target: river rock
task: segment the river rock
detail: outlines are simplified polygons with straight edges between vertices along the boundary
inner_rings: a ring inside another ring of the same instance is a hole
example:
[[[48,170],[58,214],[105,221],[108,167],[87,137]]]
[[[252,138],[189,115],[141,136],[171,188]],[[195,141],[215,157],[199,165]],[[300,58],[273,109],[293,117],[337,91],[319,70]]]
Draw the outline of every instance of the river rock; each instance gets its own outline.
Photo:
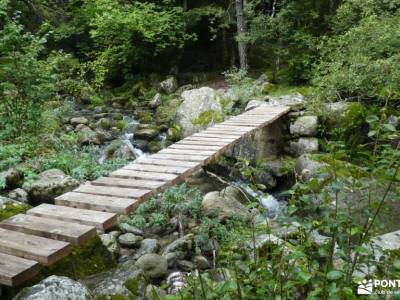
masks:
[[[318,131],[318,117],[316,116],[303,116],[298,118],[295,122],[290,125],[290,132],[292,135],[301,136],[310,136],[312,137],[317,135]]]
[[[159,93],[157,93],[152,99],[149,104],[151,108],[156,108],[161,105],[162,101],[162,95]]]
[[[112,299],[112,296],[119,295],[127,299],[140,299],[144,294],[145,285],[142,272],[132,261],[128,261],[122,264],[119,264],[117,269],[93,276],[86,280],[89,286],[94,286],[93,290],[96,297],[96,299],[103,299],[102,296],[106,299]]]
[[[309,154],[303,154],[296,160],[295,169],[296,173],[304,180],[307,181],[313,178],[326,177],[326,175],[330,175],[326,172],[325,171],[322,175],[322,170],[327,167],[328,167],[328,164],[321,162],[317,161],[311,157],[313,156]]]
[[[160,91],[165,93],[170,94],[176,91],[178,87],[178,83],[175,77],[174,76],[170,76],[167,78],[159,84],[159,89]]]
[[[108,233],[99,235],[100,238],[104,246],[112,253],[116,256],[117,255],[120,253],[120,247],[118,243],[118,234],[115,232],[112,232]]]
[[[258,107],[266,103],[264,102],[266,101],[260,100],[251,100],[247,103],[247,107],[246,105],[245,111],[248,111]]]
[[[313,153],[318,152],[319,148],[318,138],[307,138],[303,137],[298,139],[290,141],[288,147],[284,148],[288,153],[297,157],[303,155],[301,154]]]
[[[168,264],[166,258],[160,255],[156,254],[145,254],[136,261],[135,265],[144,271],[145,274],[151,278],[159,278],[163,277],[167,274],[168,268]]]
[[[131,233],[135,235],[138,235],[143,236],[143,231],[136,227],[127,223],[123,222],[121,223],[119,223],[119,228],[124,232]]]
[[[21,188],[17,188],[9,192],[8,197],[19,202],[24,203],[28,203],[28,194],[25,190]]]
[[[203,198],[202,203],[202,208],[204,212],[207,216],[214,217],[218,217],[222,219],[228,218],[236,216],[244,220],[249,220],[251,216],[246,207],[235,198],[223,193],[218,191],[214,191],[206,194]]]
[[[145,293],[145,299],[148,300],[164,299],[166,295],[165,291],[154,285],[150,284],[146,286]]]
[[[209,269],[211,266],[208,260],[208,259],[201,255],[197,255],[199,256],[195,256],[194,259],[195,265],[196,265],[198,269],[202,270],[207,269]]]
[[[157,128],[153,127],[148,127],[150,128],[144,128],[140,129],[135,132],[134,137],[140,139],[151,140],[155,138],[157,136],[159,132],[158,132]]]
[[[94,131],[89,127],[85,125],[81,124],[79,124],[76,128],[79,134],[79,143],[83,145],[93,144],[97,145],[101,145],[104,141],[104,137],[100,134],[99,133]]]
[[[194,235],[192,234],[188,234],[174,241],[170,244],[166,246],[162,254],[164,257],[168,254],[173,253],[175,254],[176,258],[182,259],[190,257],[193,255],[194,251],[195,244],[194,239]]]
[[[82,124],[86,125],[89,124],[89,120],[85,117],[81,116],[82,117],[74,117],[70,119],[70,124],[71,124],[75,126],[80,125],[78,124]]]
[[[176,121],[181,127],[183,132],[183,136],[186,137],[200,130],[202,128],[198,125],[192,123],[203,113],[211,112],[222,113],[222,107],[220,103],[220,98],[214,89],[207,87],[202,87],[202,88],[184,91],[181,96],[183,101],[180,105],[177,110],[176,117]]]
[[[276,180],[269,170],[262,170],[254,174],[253,178],[256,184],[261,184],[267,188],[265,189],[270,189],[274,188],[277,184]]]
[[[24,184],[23,188],[27,191],[29,200],[36,204],[47,202],[52,202],[54,198],[64,193],[71,191],[79,185],[78,181],[67,175],[62,171],[58,169],[51,169],[46,171],[39,174],[39,178],[29,184]]]
[[[157,253],[160,248],[160,245],[157,239],[154,239],[148,238],[141,241],[140,246],[133,255],[133,259],[137,259],[146,254]]]
[[[282,105],[290,107],[293,110],[298,110],[303,108],[305,100],[303,95],[299,93],[298,93],[293,94],[280,96],[268,96],[267,99],[268,100],[267,105],[273,105],[271,106],[278,105]]]
[[[168,293],[174,295],[176,294],[183,288],[187,285],[187,273],[181,272],[174,272],[170,274],[167,279],[168,289]]]
[[[131,233],[126,233],[121,235],[120,235],[118,239],[121,246],[125,247],[130,248],[138,247],[143,239],[143,237],[135,235]]]
[[[57,276],[53,275],[43,280],[38,284],[33,286],[22,292],[14,299],[19,300],[85,300],[90,300],[95,299],[87,288],[83,284],[73,280],[67,277],[61,276]]]
[[[23,179],[23,175],[16,169],[15,168],[11,168],[7,170],[0,173],[0,178],[4,178],[3,179],[5,182],[5,189],[11,189],[19,187]],[[0,188],[1,190],[1,186]]]

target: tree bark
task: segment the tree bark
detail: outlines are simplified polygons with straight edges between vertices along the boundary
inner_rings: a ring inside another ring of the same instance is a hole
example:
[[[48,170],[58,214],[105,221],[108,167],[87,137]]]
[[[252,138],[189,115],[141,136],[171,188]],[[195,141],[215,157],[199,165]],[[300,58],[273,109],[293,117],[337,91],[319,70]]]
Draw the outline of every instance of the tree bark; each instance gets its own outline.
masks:
[[[238,45],[238,49],[240,65],[240,69],[244,70],[248,70],[248,69],[247,46],[245,42],[240,39],[241,36],[246,33],[246,21],[244,13],[244,0],[235,0],[236,11],[237,25]]]

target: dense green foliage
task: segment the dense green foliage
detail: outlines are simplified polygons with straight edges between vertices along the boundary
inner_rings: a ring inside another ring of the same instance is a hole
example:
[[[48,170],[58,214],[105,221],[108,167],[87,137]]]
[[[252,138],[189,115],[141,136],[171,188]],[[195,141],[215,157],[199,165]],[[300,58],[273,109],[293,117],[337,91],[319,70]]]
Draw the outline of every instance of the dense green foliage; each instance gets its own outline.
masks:
[[[383,260],[378,260],[367,246],[373,236],[387,229],[397,229],[399,184],[400,140],[399,124],[400,84],[400,0],[247,0],[244,10],[247,28],[238,37],[234,1],[116,0],[36,0],[24,1],[0,0],[0,172],[14,166],[28,183],[45,170],[57,168],[81,181],[101,176],[127,163],[125,158],[110,158],[100,165],[101,146],[122,135],[129,126],[127,115],[135,115],[146,130],[163,131],[173,143],[181,138],[182,128],[174,122],[181,90],[169,94],[158,87],[167,74],[176,76],[180,86],[187,84],[194,86],[210,84],[215,87],[228,87],[237,100],[221,99],[222,113],[212,110],[203,112],[191,123],[199,125],[222,121],[224,116],[241,112],[249,100],[301,91],[307,96],[307,110],[316,113],[320,119],[319,138],[325,153],[312,157],[328,165],[322,174],[306,182],[298,174],[293,174],[293,163],[288,166],[285,175],[292,174],[295,184],[281,196],[289,201],[281,227],[296,227],[295,234],[282,237],[255,251],[255,235],[278,234],[270,222],[259,214],[248,223],[233,217],[223,220],[204,216],[201,206],[202,193],[185,185],[174,187],[142,204],[126,221],[132,225],[156,234],[175,230],[176,224],[190,220],[198,248],[208,245],[210,240],[220,242],[221,250],[215,254],[216,268],[224,274],[194,270],[188,285],[176,299],[356,299],[354,292],[358,278],[353,273],[364,266],[375,268],[379,278],[398,278],[400,263],[395,253],[385,253]],[[76,249],[75,256],[46,271],[80,278],[113,266],[114,262],[101,248],[89,265],[76,266],[101,242],[95,239],[89,248]],[[234,165],[257,193],[266,190],[266,186],[254,183],[254,177],[265,170],[263,165],[244,160]],[[238,42],[246,43],[250,70],[238,70]],[[73,112],[89,110],[98,116],[79,124],[72,124]],[[28,206],[15,207],[7,204],[0,220],[26,210]],[[344,111],[332,112],[326,104],[339,101],[351,102]],[[85,139],[85,134],[103,136],[106,143]],[[322,244],[315,241],[315,231],[329,237]],[[147,148],[160,149],[160,142],[152,139]],[[161,96],[160,103],[153,106],[150,102],[159,91]],[[248,208],[261,210],[257,201],[251,199]],[[119,132],[107,140],[105,135],[112,131]],[[5,187],[5,179],[0,177],[0,188]],[[115,121],[102,117],[113,114]],[[107,152],[117,152],[119,144]]]

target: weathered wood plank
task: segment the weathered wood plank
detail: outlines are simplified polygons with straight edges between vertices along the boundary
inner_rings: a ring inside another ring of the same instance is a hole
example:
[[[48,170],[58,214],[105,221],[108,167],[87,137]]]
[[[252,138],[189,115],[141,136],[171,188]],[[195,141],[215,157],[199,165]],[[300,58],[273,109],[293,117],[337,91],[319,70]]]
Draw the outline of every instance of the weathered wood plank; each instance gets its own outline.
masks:
[[[212,156],[216,154],[221,148],[220,148],[217,150],[199,150],[201,149],[195,150],[181,149],[171,148],[169,147],[157,153],[164,154],[174,154],[193,155],[208,156]]]
[[[117,187],[128,188],[132,188],[148,190],[152,190],[156,192],[160,190],[160,188],[161,188],[167,184],[166,182],[146,180],[126,179],[122,178],[108,177],[101,177],[91,182],[92,185],[104,186]]]
[[[103,231],[109,228],[114,225],[117,221],[117,215],[113,213],[81,209],[64,206],[53,205],[49,204],[42,204],[27,211],[27,214],[41,217],[55,219],[64,221],[69,222],[77,222],[77,223],[91,226],[95,226],[98,230]]]
[[[173,145],[203,145],[218,146],[222,147],[230,144],[235,141],[234,139],[224,140],[226,139],[207,138],[185,138],[185,139],[178,142]]]
[[[152,191],[147,189],[122,188],[120,187],[98,186],[89,184],[85,184],[73,191],[76,192],[97,195],[116,197],[132,199],[140,199],[145,198],[151,194],[152,194]]]
[[[89,194],[73,192],[69,192],[60,196],[55,199],[55,204],[75,208],[86,209],[121,214],[128,214],[135,210],[139,204],[137,200],[132,198],[126,198],[106,196]]]
[[[43,237],[68,242],[74,245],[80,245],[96,235],[96,227],[84,225],[74,223],[51,219],[22,214],[18,214],[0,223],[0,227],[6,229]]]
[[[207,143],[201,144],[181,144],[177,143],[168,147],[167,149],[172,149],[181,150],[185,149],[190,150],[197,150],[204,151],[202,150],[211,151],[219,151],[224,147],[222,146],[215,146],[207,145]]]
[[[226,124],[215,126],[211,128],[208,129],[213,130],[221,130],[219,129],[235,132],[248,132],[257,129],[257,126],[249,126],[245,127],[229,125]]]
[[[0,252],[11,255],[13,255],[24,258],[37,261],[46,266],[50,265],[69,254],[71,252],[72,248],[71,244],[66,242],[54,240],[18,232],[1,228],[0,229]]]
[[[130,170],[123,169],[119,169],[109,174],[110,177],[124,178],[131,179],[147,179],[155,181],[161,181],[165,182],[172,181],[177,177],[176,174],[167,173],[159,172],[146,172]]]
[[[172,154],[168,154],[158,153],[151,156],[152,159],[165,159],[181,161],[190,162],[203,162],[210,158],[206,154],[205,156],[197,155],[186,155]]]
[[[37,275],[39,273],[40,267],[39,263],[35,261],[22,258],[11,255],[0,253],[0,285],[13,286],[18,286]]]
[[[233,134],[223,134],[211,133],[204,131],[203,132],[197,133],[191,136],[193,138],[203,137],[204,138],[217,138],[222,140],[229,139],[233,139],[233,141],[239,139],[242,135],[238,133],[237,134],[231,133]]]
[[[199,166],[199,163],[195,162],[183,161],[179,161],[167,159],[163,159],[148,157],[144,157],[146,158],[139,158],[139,159],[135,161],[141,164],[152,165],[168,166],[177,167],[181,167],[194,168]]]
[[[156,165],[142,164],[137,161],[134,163],[126,165],[124,168],[120,169],[122,170],[126,170],[144,172],[159,172],[171,174],[177,174],[177,175],[186,173],[186,172],[190,171],[191,167],[182,167],[167,165]]]

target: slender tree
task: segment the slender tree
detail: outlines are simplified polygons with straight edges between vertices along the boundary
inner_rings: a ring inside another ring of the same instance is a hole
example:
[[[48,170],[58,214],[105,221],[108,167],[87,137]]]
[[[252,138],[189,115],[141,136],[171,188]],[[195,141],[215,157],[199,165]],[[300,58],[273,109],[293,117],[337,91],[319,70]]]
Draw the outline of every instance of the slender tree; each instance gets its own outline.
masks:
[[[244,12],[245,2],[245,0],[235,0],[236,11],[237,27],[238,49],[240,65],[240,69],[245,70],[249,69],[248,68],[247,47],[247,46],[245,42],[242,38],[243,36],[246,32],[246,20]]]

